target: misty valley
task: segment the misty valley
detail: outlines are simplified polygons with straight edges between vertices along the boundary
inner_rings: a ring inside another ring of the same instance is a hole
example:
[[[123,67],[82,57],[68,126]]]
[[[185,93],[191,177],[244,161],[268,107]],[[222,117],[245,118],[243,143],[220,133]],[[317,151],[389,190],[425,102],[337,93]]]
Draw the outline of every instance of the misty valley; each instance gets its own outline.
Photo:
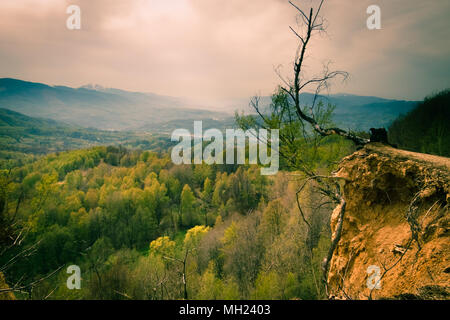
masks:
[[[195,140],[185,135],[178,136],[189,152],[179,164],[170,159],[179,142],[168,134],[139,131],[106,131],[48,119],[31,117],[6,109],[1,109],[1,186],[3,219],[13,219],[19,223],[1,231],[3,243],[10,243],[9,236],[14,235],[21,244],[5,251],[1,259],[9,283],[24,283],[22,288],[14,293],[16,298],[43,299],[50,295],[54,299],[320,299],[327,295],[321,283],[322,261],[330,247],[331,231],[330,221],[334,206],[323,194],[314,191],[314,185],[304,185],[304,175],[289,171],[291,163],[281,156],[279,173],[270,177],[261,175],[258,163],[251,160],[255,148],[248,145],[240,153],[222,139],[212,138],[220,151],[222,162],[207,163],[195,158],[195,152],[208,145],[196,128]],[[279,151],[295,153],[298,161],[327,175],[338,168],[338,160],[356,150],[353,144],[340,137],[322,137],[310,131],[309,136],[296,141],[298,151],[291,151],[282,143]],[[420,108],[395,120],[389,129],[389,136],[402,146],[414,150],[434,147],[430,142],[417,146],[401,140],[408,127],[408,118],[420,112]],[[82,279],[78,290],[66,286],[67,266],[79,266]],[[450,156],[448,135],[429,152]],[[236,118],[235,126],[247,130],[255,117],[251,115]],[[424,103],[439,107],[441,99],[448,101],[448,92]],[[280,101],[280,95],[274,95],[268,108],[274,108]],[[25,283],[43,279],[31,287]],[[238,162],[223,160],[235,157]],[[299,215],[299,200],[303,205]],[[281,130],[280,137],[289,133]]]
[[[450,300],[450,88],[448,43],[444,41],[449,25],[450,2],[432,1],[420,5],[418,0],[385,1],[382,5],[345,1],[222,1],[218,0],[128,1],[40,1],[39,6],[29,6],[26,0],[0,1],[0,304],[18,318],[27,309],[38,315],[38,305],[48,309],[44,313],[62,315],[67,310],[93,316],[92,310],[130,313],[141,299],[146,317],[187,318],[227,318],[254,317],[280,319],[282,311],[305,316],[305,306],[312,305],[312,315],[356,314],[351,303],[341,304],[336,300],[410,300],[394,309],[403,314],[422,307],[418,300]],[[87,310],[71,301],[62,314],[53,310],[62,300],[109,300],[117,301]],[[54,301],[29,307],[25,300]],[[309,305],[307,300],[322,300]]]

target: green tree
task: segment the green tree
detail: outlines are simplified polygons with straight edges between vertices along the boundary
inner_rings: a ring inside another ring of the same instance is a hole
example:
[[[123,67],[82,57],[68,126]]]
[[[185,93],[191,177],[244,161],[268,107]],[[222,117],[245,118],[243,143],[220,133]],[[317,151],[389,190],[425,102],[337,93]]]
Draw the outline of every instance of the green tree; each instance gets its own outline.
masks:
[[[181,212],[181,225],[185,227],[189,227],[194,225],[198,222],[197,215],[195,209],[195,201],[196,199],[190,187],[186,184],[183,188],[181,195],[180,214]]]

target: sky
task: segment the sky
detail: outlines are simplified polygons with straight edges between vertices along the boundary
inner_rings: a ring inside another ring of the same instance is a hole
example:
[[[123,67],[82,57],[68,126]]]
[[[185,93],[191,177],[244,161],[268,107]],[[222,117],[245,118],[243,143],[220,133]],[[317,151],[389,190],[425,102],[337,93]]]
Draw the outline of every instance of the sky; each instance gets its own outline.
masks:
[[[296,10],[285,0],[0,0],[0,76],[50,84],[77,87],[90,83],[133,91],[149,92],[208,101],[272,94],[280,82],[275,69],[288,79],[292,73],[292,64],[298,44],[298,40],[288,27],[297,28]],[[313,76],[321,72],[323,65],[331,61],[331,68],[348,71],[351,77],[344,83],[338,81],[330,89],[330,93],[344,93],[410,100],[419,100],[430,94],[450,86],[450,18],[450,0],[326,0],[322,12],[326,20],[327,32],[315,35],[307,53],[305,76]],[[70,30],[66,28],[67,7],[74,4],[81,8],[81,30]],[[381,8],[381,30],[368,30],[366,23],[368,6],[374,4]],[[292,0],[303,8],[317,5],[320,0]]]

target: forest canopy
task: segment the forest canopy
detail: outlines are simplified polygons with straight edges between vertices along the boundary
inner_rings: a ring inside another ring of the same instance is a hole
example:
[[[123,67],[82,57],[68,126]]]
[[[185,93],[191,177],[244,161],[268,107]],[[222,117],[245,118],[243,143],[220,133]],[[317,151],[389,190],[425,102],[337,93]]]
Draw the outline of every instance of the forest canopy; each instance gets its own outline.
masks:
[[[14,237],[20,234],[20,245],[13,246],[0,257],[1,269],[9,283],[25,284],[41,279],[36,285],[15,292],[17,297],[40,299],[90,298],[95,299],[161,299],[198,298],[211,299],[266,298],[280,299],[324,297],[323,289],[315,277],[320,271],[320,260],[311,261],[305,243],[307,233],[296,210],[294,193],[298,182],[284,172],[272,177],[261,176],[259,166],[174,165],[167,154],[109,146],[63,152],[40,157],[22,165],[0,171],[1,209],[2,219],[14,221],[12,229],[2,230],[2,248],[9,248]],[[311,210],[315,210],[313,242],[310,249],[321,252],[317,257],[323,256],[327,249],[329,236],[329,209],[325,206],[316,209],[312,207],[314,195],[305,195],[311,202]],[[65,285],[66,267],[73,264],[79,265],[83,273],[83,289],[71,291]],[[340,147],[331,142],[316,157],[327,157],[327,152],[334,152]]]
[[[450,157],[450,89],[448,89],[428,97],[413,110],[404,116],[401,116],[393,122],[388,131],[390,142],[396,144],[401,148],[412,151]]]

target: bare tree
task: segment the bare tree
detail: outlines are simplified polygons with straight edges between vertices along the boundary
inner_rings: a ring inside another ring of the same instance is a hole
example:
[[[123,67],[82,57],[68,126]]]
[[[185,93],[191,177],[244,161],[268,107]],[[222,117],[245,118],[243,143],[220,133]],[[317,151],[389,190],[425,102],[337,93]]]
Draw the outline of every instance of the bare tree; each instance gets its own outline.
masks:
[[[251,104],[262,121],[258,121],[237,116],[238,124],[245,129],[256,126],[269,129],[275,128],[280,129],[280,140],[286,147],[280,147],[279,153],[290,168],[301,172],[304,182],[297,193],[297,203],[300,214],[308,229],[309,234],[313,233],[311,223],[304,213],[299,196],[307,183],[312,184],[318,193],[329,199],[326,203],[332,203],[336,205],[337,215],[335,229],[331,231],[332,237],[329,251],[323,262],[323,280],[326,292],[328,296],[327,279],[330,262],[341,236],[346,204],[339,181],[333,174],[329,175],[320,174],[317,168],[300,159],[297,155],[302,152],[302,147],[295,146],[300,136],[306,143],[315,144],[313,148],[317,151],[320,139],[335,135],[351,141],[358,146],[368,144],[370,140],[359,136],[351,132],[335,127],[329,122],[323,120],[323,113],[332,112],[332,107],[324,111],[321,92],[329,89],[331,82],[338,79],[346,80],[349,75],[344,71],[334,71],[330,69],[330,63],[325,64],[321,73],[317,76],[307,77],[305,72],[308,47],[315,35],[326,32],[326,20],[322,17],[321,12],[325,1],[321,0],[316,7],[310,7],[308,11],[303,9],[290,0],[289,4],[297,11],[297,28],[289,27],[299,43],[295,55],[293,66],[293,75],[289,77],[283,76],[278,67],[275,71],[283,84],[279,88],[278,96],[272,99],[271,114],[267,114],[260,105],[260,99],[256,97],[252,99]],[[314,92],[312,101],[303,101],[302,92]]]
[[[298,117],[300,121],[304,121],[310,124],[314,130],[322,136],[335,135],[339,135],[351,140],[359,145],[364,145],[370,141],[345,130],[338,128],[325,128],[320,125],[316,119],[314,109],[321,92],[325,89],[329,88],[330,82],[340,77],[345,80],[349,76],[347,72],[343,71],[331,71],[329,63],[324,66],[322,74],[308,79],[304,78],[304,68],[306,56],[306,52],[312,38],[317,33],[321,33],[326,32],[325,20],[320,14],[325,0],[321,0],[317,8],[310,8],[308,13],[292,2],[288,2],[299,12],[300,22],[300,29],[303,31],[296,31],[293,27],[289,27],[299,41],[299,45],[294,60],[294,75],[293,80],[287,80],[279,73],[280,78],[285,85],[280,87],[284,91],[291,97]],[[301,108],[302,104],[300,93],[307,89],[315,92],[312,104],[309,109],[310,113],[308,114]]]
[[[162,258],[171,261],[179,263],[182,268],[180,272],[182,277],[183,289],[183,297],[186,301],[188,299],[187,280],[187,269],[186,271],[188,257],[191,251],[190,249],[186,248],[183,255],[183,259],[178,258],[176,257],[172,257],[164,255],[162,255]]]

